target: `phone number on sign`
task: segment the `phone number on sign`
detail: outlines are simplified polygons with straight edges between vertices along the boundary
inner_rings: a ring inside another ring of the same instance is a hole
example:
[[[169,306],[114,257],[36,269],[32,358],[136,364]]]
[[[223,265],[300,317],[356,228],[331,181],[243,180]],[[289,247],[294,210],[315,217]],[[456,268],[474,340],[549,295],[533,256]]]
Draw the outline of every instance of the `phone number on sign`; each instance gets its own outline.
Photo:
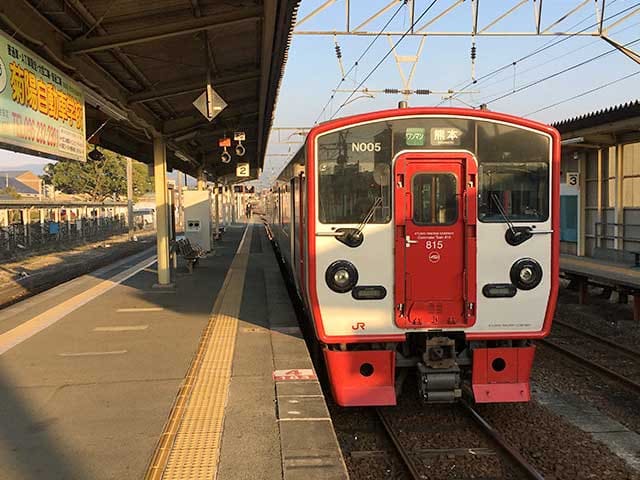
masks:
[[[15,129],[15,136],[21,139],[47,146],[57,148],[59,143],[59,131],[57,127],[48,125],[43,122],[35,120],[29,117],[26,117],[12,111],[12,118]]]

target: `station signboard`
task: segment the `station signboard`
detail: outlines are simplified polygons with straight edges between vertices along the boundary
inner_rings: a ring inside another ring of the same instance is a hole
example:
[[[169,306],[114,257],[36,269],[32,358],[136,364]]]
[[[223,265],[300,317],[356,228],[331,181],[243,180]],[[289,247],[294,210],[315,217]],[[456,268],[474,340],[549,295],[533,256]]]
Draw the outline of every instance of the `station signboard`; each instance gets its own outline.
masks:
[[[0,32],[0,148],[3,148],[58,159],[86,160],[85,108],[84,97],[81,87],[67,76],[27,48]]]

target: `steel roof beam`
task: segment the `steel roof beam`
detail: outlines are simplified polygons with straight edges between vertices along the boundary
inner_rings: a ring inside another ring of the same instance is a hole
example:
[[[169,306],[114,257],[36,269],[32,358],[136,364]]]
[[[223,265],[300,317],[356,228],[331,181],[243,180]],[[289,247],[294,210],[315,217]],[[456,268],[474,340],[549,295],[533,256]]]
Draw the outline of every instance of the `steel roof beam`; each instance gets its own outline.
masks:
[[[321,12],[336,2],[336,0],[326,0],[325,2],[318,7],[296,23],[296,27],[300,25],[301,25]],[[345,0],[347,1],[347,5],[349,5],[349,0]]]
[[[57,67],[70,74],[76,80],[97,90],[106,98],[119,106],[127,105],[124,100],[126,93],[121,84],[91,58],[75,57],[65,58],[63,48],[64,42],[68,37],[37,12],[32,5],[22,0],[1,0],[0,5],[0,17],[9,27],[17,32],[17,37],[21,40],[25,40],[36,46],[35,50]],[[161,127],[161,123],[145,109],[139,106],[132,106],[128,111],[129,120],[133,124],[146,129],[152,134],[158,132]]]
[[[464,0],[457,0],[456,2],[447,8],[439,14],[420,27],[414,30],[417,32],[423,31],[433,24],[437,21],[445,16],[460,5],[466,1]],[[413,25],[413,20],[412,23]]]
[[[232,116],[224,113],[215,118],[213,122],[209,123],[201,114],[195,111],[195,114],[164,121],[163,133],[170,136],[175,135],[180,135],[186,133],[195,128],[211,126],[217,122],[224,121]],[[228,106],[233,107],[234,117],[243,117],[250,114],[255,114],[257,109],[257,104],[255,99],[230,101]],[[246,108],[247,112],[238,112],[238,110]]]
[[[568,18],[569,17],[581,9],[588,4],[591,0],[582,0],[584,1],[563,15],[557,20],[551,24],[546,28],[542,31],[542,33],[546,33],[547,32],[552,28]]]
[[[180,81],[164,87],[154,89],[131,95],[128,99],[128,104],[142,103],[169,97],[177,96],[200,91],[206,88],[206,80],[200,78],[197,80],[192,80]],[[258,79],[260,74],[259,70],[255,70],[240,74],[224,76],[213,80],[213,87],[218,88],[227,87],[245,81]]]
[[[522,6],[528,2],[528,0],[521,0],[520,2],[504,13],[499,16],[484,27],[480,31],[480,33],[487,31],[489,29],[505,18],[510,15]]]
[[[402,0],[392,0],[391,2],[379,10],[371,16],[355,27],[352,31],[360,31],[360,29],[364,27],[385,13]]]
[[[259,20],[262,14],[262,8],[255,7],[253,8],[244,8],[236,12],[225,14],[213,15],[176,22],[163,24],[131,31],[107,35],[97,36],[85,39],[81,38],[68,42],[65,46],[65,51],[70,54],[77,54],[101,51],[123,46],[136,44],[193,33],[214,28],[238,26],[248,22]]]

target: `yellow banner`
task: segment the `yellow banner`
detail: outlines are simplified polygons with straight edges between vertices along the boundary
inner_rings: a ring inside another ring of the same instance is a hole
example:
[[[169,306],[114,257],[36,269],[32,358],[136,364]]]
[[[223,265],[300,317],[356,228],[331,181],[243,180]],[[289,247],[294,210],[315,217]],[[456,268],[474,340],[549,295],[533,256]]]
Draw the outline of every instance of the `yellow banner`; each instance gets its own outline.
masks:
[[[58,159],[86,160],[86,144],[84,98],[82,90],[75,82],[28,49],[0,32],[0,148],[8,149]]]

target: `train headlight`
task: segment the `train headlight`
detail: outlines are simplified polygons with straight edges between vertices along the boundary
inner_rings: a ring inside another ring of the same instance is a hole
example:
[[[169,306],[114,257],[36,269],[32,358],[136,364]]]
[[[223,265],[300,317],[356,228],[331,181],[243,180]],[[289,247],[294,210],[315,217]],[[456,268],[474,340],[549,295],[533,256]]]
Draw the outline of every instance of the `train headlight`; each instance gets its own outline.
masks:
[[[332,263],[327,269],[325,276],[326,282],[330,289],[338,293],[345,293],[349,291],[357,284],[358,278],[358,273],[356,267],[351,263],[345,260],[339,260]]]
[[[530,258],[524,258],[516,261],[511,268],[510,273],[511,282],[519,289],[524,290],[530,290],[539,285],[542,279],[543,275],[542,269],[538,262]]]

